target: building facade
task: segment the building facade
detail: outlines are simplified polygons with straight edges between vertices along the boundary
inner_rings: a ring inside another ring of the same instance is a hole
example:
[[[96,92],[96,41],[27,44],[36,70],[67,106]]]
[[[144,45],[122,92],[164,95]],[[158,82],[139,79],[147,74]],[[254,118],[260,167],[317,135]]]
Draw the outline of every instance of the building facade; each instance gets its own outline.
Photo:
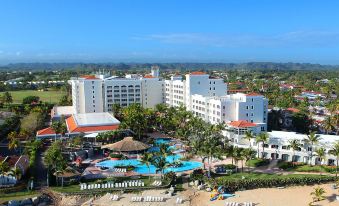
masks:
[[[165,101],[168,106],[177,106],[182,105],[204,120],[213,124],[222,123],[226,123],[243,120],[252,123],[256,123],[262,131],[266,131],[267,127],[267,118],[268,100],[261,95],[257,94],[247,94],[239,93],[227,95],[227,86],[222,79],[208,77],[210,76],[202,72],[193,72],[186,75],[184,81],[182,76],[172,76],[170,80],[165,80]]]
[[[105,75],[89,75],[76,78],[72,78],[69,82],[72,86],[72,99],[74,111],[75,114],[80,113],[89,113],[112,112],[114,103],[124,107],[134,103],[140,103],[146,108],[154,108],[156,104],[164,103],[164,82],[158,77],[159,73],[159,68],[155,67],[152,73],[157,76],[147,75],[143,77],[140,77],[136,75],[128,75],[124,78],[120,78],[115,76],[109,77]]]

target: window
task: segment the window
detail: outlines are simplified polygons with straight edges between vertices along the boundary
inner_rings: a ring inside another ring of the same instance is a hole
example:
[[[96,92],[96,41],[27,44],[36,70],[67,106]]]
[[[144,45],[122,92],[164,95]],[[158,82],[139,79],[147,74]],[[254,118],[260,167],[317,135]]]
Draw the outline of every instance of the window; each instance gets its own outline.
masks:
[[[246,115],[247,118],[249,116],[247,112]]]
[[[199,86],[200,85],[200,81],[198,81]]]
[[[252,112],[251,114],[252,118],[254,115]]]
[[[92,86],[92,89],[94,89],[94,86]]]
[[[252,103],[253,102],[253,98],[251,98]]]
[[[254,108],[253,104],[251,107],[252,111]]]
[[[247,109],[250,107],[246,106],[246,110]]]
[[[253,120],[251,120],[251,123],[253,123]]]

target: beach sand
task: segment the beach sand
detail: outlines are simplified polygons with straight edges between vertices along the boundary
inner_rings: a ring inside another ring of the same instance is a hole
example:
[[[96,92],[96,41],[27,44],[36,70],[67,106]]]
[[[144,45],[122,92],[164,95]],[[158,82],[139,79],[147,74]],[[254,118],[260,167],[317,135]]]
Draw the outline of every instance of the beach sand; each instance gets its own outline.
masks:
[[[196,197],[192,201],[191,205],[198,206],[206,206],[210,205],[217,206],[224,206],[226,202],[236,202],[240,203],[247,202],[252,202],[259,206],[306,206],[313,200],[310,194],[316,186],[296,186],[294,187],[289,187],[284,189],[270,188],[266,188],[258,189],[243,191],[235,192],[236,196],[225,200],[217,200],[213,202],[209,201],[211,193],[203,191],[198,191]],[[320,185],[326,192],[325,197],[327,199],[319,202],[313,205],[326,206],[339,206],[339,201],[335,200],[335,195],[339,195],[338,190],[331,189],[331,184],[324,184]]]
[[[281,189],[273,188],[266,188],[243,191],[235,192],[236,196],[225,200],[210,201],[211,192],[201,191],[197,191],[190,188],[171,197],[167,196],[164,192],[166,190],[148,190],[141,193],[131,193],[119,195],[120,196],[119,201],[113,201],[109,199],[110,193],[96,198],[73,197],[64,197],[60,205],[67,206],[74,206],[76,205],[89,206],[91,202],[91,206],[107,206],[109,205],[116,206],[168,206],[177,205],[176,202],[177,197],[183,198],[184,202],[181,206],[224,206],[226,202],[236,202],[240,203],[247,202],[252,202],[259,206],[307,206],[312,200],[310,193],[318,186],[298,186]],[[339,194],[338,190],[331,189],[331,184],[322,184],[321,186],[326,191],[325,195],[326,199],[313,205],[322,206],[339,206],[339,202],[334,197]],[[165,202],[131,202],[131,198],[135,196],[161,196],[165,198]]]

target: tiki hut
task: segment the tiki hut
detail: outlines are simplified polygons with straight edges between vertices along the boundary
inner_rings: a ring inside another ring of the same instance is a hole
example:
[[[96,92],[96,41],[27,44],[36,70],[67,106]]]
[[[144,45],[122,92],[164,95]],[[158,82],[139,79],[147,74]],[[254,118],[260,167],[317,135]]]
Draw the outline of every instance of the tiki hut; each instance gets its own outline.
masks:
[[[81,174],[76,170],[68,166],[67,168],[61,171],[58,171],[53,174],[57,178],[57,182],[59,182],[60,179],[58,178],[61,178],[61,183],[63,187],[65,181],[65,183],[71,183],[73,181],[77,181],[79,178]]]
[[[144,143],[133,139],[133,137],[125,137],[124,139],[115,143],[111,144],[104,145],[100,148],[104,149],[108,149],[113,151],[131,154],[132,153],[139,153],[144,151],[151,147],[150,146]]]

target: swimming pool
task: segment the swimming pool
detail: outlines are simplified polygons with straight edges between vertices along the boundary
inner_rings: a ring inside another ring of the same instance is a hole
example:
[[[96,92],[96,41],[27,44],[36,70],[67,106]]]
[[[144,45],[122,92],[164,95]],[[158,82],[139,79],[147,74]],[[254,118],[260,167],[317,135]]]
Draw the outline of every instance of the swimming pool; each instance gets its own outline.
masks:
[[[150,171],[147,165],[141,163],[139,160],[135,159],[130,159],[128,160],[107,160],[100,162],[95,165],[98,167],[102,167],[113,168],[116,166],[133,166],[135,167],[134,171],[141,174],[146,174],[150,173],[155,174],[156,172],[156,168],[154,165],[150,165]],[[169,167],[164,170],[165,173],[172,171],[175,172],[181,172],[190,170],[201,167],[202,163],[194,161],[181,161],[182,165],[183,166],[177,167]],[[177,154],[175,155],[171,155],[165,158],[168,163],[172,163],[175,161],[179,160],[181,156]]]

